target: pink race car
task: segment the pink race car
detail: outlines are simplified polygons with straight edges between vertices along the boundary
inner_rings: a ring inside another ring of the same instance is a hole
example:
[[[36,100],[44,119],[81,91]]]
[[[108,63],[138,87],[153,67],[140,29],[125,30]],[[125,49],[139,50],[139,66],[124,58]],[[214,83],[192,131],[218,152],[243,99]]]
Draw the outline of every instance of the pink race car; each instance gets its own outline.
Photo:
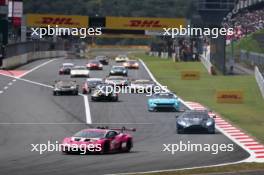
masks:
[[[85,129],[78,132],[74,135],[71,137],[64,138],[64,139],[61,145],[62,152],[67,153],[78,153],[82,154],[93,153],[98,153],[103,154],[115,152],[129,152],[133,146],[133,137],[129,134],[123,132],[126,131],[137,131],[134,128],[130,129],[123,127],[119,129],[108,129],[108,127],[99,127],[95,129]]]

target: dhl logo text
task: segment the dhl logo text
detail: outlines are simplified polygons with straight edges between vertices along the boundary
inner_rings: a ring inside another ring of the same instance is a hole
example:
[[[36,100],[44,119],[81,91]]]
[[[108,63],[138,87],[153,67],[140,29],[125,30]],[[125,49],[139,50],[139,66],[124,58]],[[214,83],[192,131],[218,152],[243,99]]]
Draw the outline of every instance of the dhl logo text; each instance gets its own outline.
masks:
[[[142,27],[140,28],[148,27],[159,28],[166,27],[166,26],[161,24],[159,20],[131,20],[128,22],[130,23],[124,26],[131,27]]]
[[[72,18],[62,17],[54,17],[56,18],[50,17],[42,17],[41,21],[37,22],[40,24],[44,24],[49,25],[49,24],[56,25],[63,25],[61,24],[68,25],[79,25],[79,23],[78,22],[74,22]]]

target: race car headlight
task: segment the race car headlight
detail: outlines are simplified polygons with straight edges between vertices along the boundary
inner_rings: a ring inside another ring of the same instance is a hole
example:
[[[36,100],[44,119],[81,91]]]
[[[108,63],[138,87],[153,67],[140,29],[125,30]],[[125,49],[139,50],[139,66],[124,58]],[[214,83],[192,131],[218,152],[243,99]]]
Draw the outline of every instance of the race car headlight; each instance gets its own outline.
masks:
[[[155,106],[156,104],[155,105],[154,101],[149,101],[149,103],[151,106]]]
[[[174,106],[177,106],[178,105],[178,101],[174,101]]]
[[[112,70],[109,72],[114,73],[114,71]]]
[[[75,86],[71,86],[71,89],[75,89]]]
[[[214,121],[213,123],[213,120],[208,120],[206,123],[207,126],[209,126],[213,125]]]
[[[182,126],[187,126],[187,122],[186,122],[183,120],[179,120],[177,123]]]
[[[124,70],[123,73],[126,73],[126,70]]]

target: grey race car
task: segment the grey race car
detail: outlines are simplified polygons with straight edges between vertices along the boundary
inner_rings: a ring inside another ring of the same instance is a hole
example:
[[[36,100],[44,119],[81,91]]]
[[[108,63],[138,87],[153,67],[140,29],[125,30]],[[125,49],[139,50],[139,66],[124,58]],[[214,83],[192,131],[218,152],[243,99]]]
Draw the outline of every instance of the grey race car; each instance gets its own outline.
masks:
[[[115,102],[118,101],[118,94],[113,91],[114,90],[112,85],[106,84],[100,84],[98,85],[97,85],[95,89],[92,93],[91,96],[91,100],[94,101],[111,101]]]
[[[67,94],[78,95],[79,85],[75,82],[77,81],[65,80],[58,80],[60,81],[55,81],[55,83],[53,93],[54,96],[65,94]]]
[[[189,110],[190,111],[185,111],[182,115],[178,116],[176,116],[176,127],[177,133],[181,134],[181,133],[193,131],[197,132],[198,131],[205,131],[209,133],[214,134],[215,132],[215,122],[214,117],[212,118],[209,116],[208,111]]]

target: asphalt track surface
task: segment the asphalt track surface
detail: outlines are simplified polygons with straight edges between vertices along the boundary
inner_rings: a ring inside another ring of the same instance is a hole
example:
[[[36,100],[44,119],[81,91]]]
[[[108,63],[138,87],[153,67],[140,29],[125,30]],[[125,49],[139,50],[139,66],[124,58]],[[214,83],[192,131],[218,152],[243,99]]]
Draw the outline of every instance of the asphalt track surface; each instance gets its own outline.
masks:
[[[239,161],[250,156],[246,152],[236,145],[233,152],[220,152],[216,155],[206,152],[178,152],[172,156],[169,152],[162,152],[163,148],[163,144],[173,144],[190,141],[191,143],[226,144],[232,143],[228,138],[218,132],[214,135],[206,134],[183,134],[179,135],[175,133],[175,112],[159,112],[155,113],[147,111],[146,102],[148,97],[144,95],[134,94],[122,94],[119,96],[120,102],[91,102],[89,97],[89,102],[93,125],[85,125],[86,121],[84,101],[82,96],[53,96],[51,88],[42,86],[19,80],[18,80],[0,95],[0,174],[16,175],[47,174],[61,174],[65,175],[78,174],[94,175],[106,174],[148,171],[202,166]],[[130,153],[124,153],[101,155],[65,155],[59,152],[46,152],[41,155],[37,152],[31,152],[32,144],[47,143],[49,140],[53,142],[57,141],[61,141],[64,137],[72,135],[81,129],[106,125],[113,127],[134,127],[138,130],[132,134],[134,137],[134,147]],[[69,76],[58,76],[58,70],[63,62],[73,62],[81,65],[86,63],[86,61],[76,59],[72,60],[58,59],[30,73],[22,78],[49,85],[54,84],[54,81],[60,79],[69,79]],[[148,74],[141,64],[140,70],[129,70],[129,77],[134,78],[149,78]],[[91,77],[105,77],[109,72],[111,65],[104,67],[104,71],[91,71]],[[18,68],[20,70],[28,70],[48,60],[40,60]],[[14,79],[0,75],[0,90]],[[76,78],[80,86],[85,78]]]

